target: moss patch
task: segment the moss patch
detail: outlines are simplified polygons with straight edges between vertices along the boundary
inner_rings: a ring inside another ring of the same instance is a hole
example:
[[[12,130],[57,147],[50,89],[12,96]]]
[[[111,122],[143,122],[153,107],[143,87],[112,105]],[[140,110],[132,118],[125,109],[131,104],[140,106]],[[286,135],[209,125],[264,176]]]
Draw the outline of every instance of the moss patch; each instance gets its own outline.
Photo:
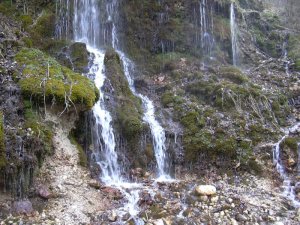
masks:
[[[24,48],[17,54],[15,58],[20,68],[20,79],[19,83],[22,90],[23,96],[27,99],[33,99],[38,102],[42,102],[45,92],[45,96],[47,103],[56,103],[63,106],[65,102],[65,97],[68,96],[71,101],[79,108],[83,110],[89,110],[99,98],[99,93],[93,82],[87,78],[77,73],[75,73],[69,69],[60,65],[56,60],[48,56],[39,50],[36,49]]]

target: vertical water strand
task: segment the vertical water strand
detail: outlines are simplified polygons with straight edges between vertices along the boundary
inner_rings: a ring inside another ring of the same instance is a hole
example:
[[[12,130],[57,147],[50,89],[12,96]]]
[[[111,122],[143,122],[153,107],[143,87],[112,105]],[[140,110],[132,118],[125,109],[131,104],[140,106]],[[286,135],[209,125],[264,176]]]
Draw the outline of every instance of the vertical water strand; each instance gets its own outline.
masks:
[[[201,46],[203,53],[210,57],[212,52],[214,43],[213,32],[213,24],[212,7],[212,3],[210,3],[206,0],[201,0],[199,3],[199,15],[201,34]]]
[[[94,0],[75,0],[74,7],[74,15],[73,26],[75,30],[74,33],[74,40],[83,42],[87,44],[87,48],[94,56],[92,67],[90,69],[89,73],[91,77],[94,77],[94,82],[100,93],[100,98],[93,108],[93,114],[95,119],[94,132],[94,143],[96,160],[101,169],[101,180],[109,185],[119,185],[123,181],[118,163],[118,156],[115,150],[116,144],[112,125],[112,118],[109,112],[105,108],[104,94],[102,90],[103,85],[106,78],[104,72],[104,59],[105,53],[99,49],[102,37],[101,34],[100,17],[98,1]]]
[[[232,61],[234,66],[237,66],[238,62],[237,63],[238,52],[237,35],[237,31],[236,20],[235,11],[234,2],[231,2],[230,11],[230,19],[231,35],[232,53]]]
[[[134,72],[134,64],[126,55],[120,48],[117,33],[116,27],[114,19],[116,19],[116,8],[118,1],[114,0],[109,3],[108,17],[113,19],[112,23],[111,38],[112,36],[111,44],[118,53],[119,54],[123,64],[124,72],[129,84],[129,86],[134,95],[135,95],[141,99],[143,104],[144,109],[144,113],[143,120],[148,124],[149,124],[152,136],[153,144],[157,166],[157,174],[160,179],[171,179],[167,171],[169,166],[166,154],[166,148],[165,141],[166,143],[165,131],[157,120],[155,116],[155,108],[152,101],[148,97],[136,92],[134,85],[134,81],[132,77],[132,73]]]

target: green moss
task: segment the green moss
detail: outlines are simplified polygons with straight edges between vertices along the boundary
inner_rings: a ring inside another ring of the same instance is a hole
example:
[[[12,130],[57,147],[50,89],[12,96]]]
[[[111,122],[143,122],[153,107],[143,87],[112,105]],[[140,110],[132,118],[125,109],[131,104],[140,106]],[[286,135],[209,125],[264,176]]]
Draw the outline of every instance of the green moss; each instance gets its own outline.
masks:
[[[0,170],[6,166],[7,162],[6,157],[5,140],[4,126],[3,115],[2,111],[0,111]]]
[[[21,77],[19,84],[21,88],[23,96],[28,99],[33,99],[38,102],[42,102],[44,94],[48,103],[54,102],[62,106],[65,104],[65,96],[68,95],[74,104],[78,106],[82,110],[86,110],[91,109],[99,97],[99,92],[92,81],[82,75],[75,73],[69,69],[60,65],[56,60],[48,56],[39,50],[36,49],[24,48],[17,54],[15,58],[19,65],[22,69],[20,73]]]
[[[29,15],[21,15],[19,19],[21,21],[22,27],[24,30],[27,30],[30,25],[32,25],[33,21],[32,17]]]

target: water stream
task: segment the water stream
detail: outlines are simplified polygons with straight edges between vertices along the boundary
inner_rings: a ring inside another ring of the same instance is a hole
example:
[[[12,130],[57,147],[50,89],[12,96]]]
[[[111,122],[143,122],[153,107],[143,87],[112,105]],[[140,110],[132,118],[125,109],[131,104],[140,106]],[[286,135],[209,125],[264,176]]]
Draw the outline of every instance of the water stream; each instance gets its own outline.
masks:
[[[211,55],[214,43],[213,32],[213,24],[212,9],[212,5],[209,4],[209,1],[205,0],[201,0],[200,2],[200,6],[199,10],[200,16],[201,36],[200,34],[201,42],[201,47],[203,51],[203,53],[210,57]]]
[[[231,2],[230,11],[230,21],[231,35],[232,53],[232,62],[234,66],[237,66],[238,64],[238,51],[237,34],[236,16],[235,13],[235,6],[234,2]]]
[[[281,140],[274,145],[273,154],[273,161],[280,176],[283,180],[283,189],[284,187],[283,195],[290,200],[296,207],[300,207],[300,202],[296,197],[294,190],[296,185],[298,184],[293,184],[292,180],[286,171],[285,166],[281,158],[281,154],[282,154],[280,146],[283,141],[292,133],[296,132],[300,127],[300,123],[298,122],[297,124],[290,128],[285,130],[285,134],[281,139]],[[300,155],[297,156],[300,158]]]

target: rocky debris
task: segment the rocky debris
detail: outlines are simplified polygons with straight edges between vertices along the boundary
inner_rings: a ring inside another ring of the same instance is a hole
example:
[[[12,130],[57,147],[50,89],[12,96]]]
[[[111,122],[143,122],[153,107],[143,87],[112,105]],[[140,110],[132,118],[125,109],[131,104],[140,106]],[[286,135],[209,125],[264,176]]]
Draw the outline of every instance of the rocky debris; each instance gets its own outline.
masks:
[[[211,185],[200,185],[196,187],[195,190],[197,194],[202,195],[208,196],[215,195],[217,191],[215,186]]]
[[[55,152],[53,156],[47,158],[40,171],[40,176],[38,177],[36,182],[45,185],[37,185],[37,190],[40,196],[48,200],[47,205],[41,213],[36,213],[34,217],[28,218],[30,222],[34,221],[38,224],[80,224],[78,223],[90,224],[92,216],[96,215],[99,212],[108,209],[110,204],[106,199],[108,199],[96,187],[97,181],[91,179],[88,170],[78,165],[78,156],[76,146],[72,145],[68,137],[68,132],[72,126],[66,119],[59,119],[53,115],[48,115],[48,120],[56,123],[55,134],[53,141],[55,145]],[[50,198],[51,193],[57,193],[57,198]]]

